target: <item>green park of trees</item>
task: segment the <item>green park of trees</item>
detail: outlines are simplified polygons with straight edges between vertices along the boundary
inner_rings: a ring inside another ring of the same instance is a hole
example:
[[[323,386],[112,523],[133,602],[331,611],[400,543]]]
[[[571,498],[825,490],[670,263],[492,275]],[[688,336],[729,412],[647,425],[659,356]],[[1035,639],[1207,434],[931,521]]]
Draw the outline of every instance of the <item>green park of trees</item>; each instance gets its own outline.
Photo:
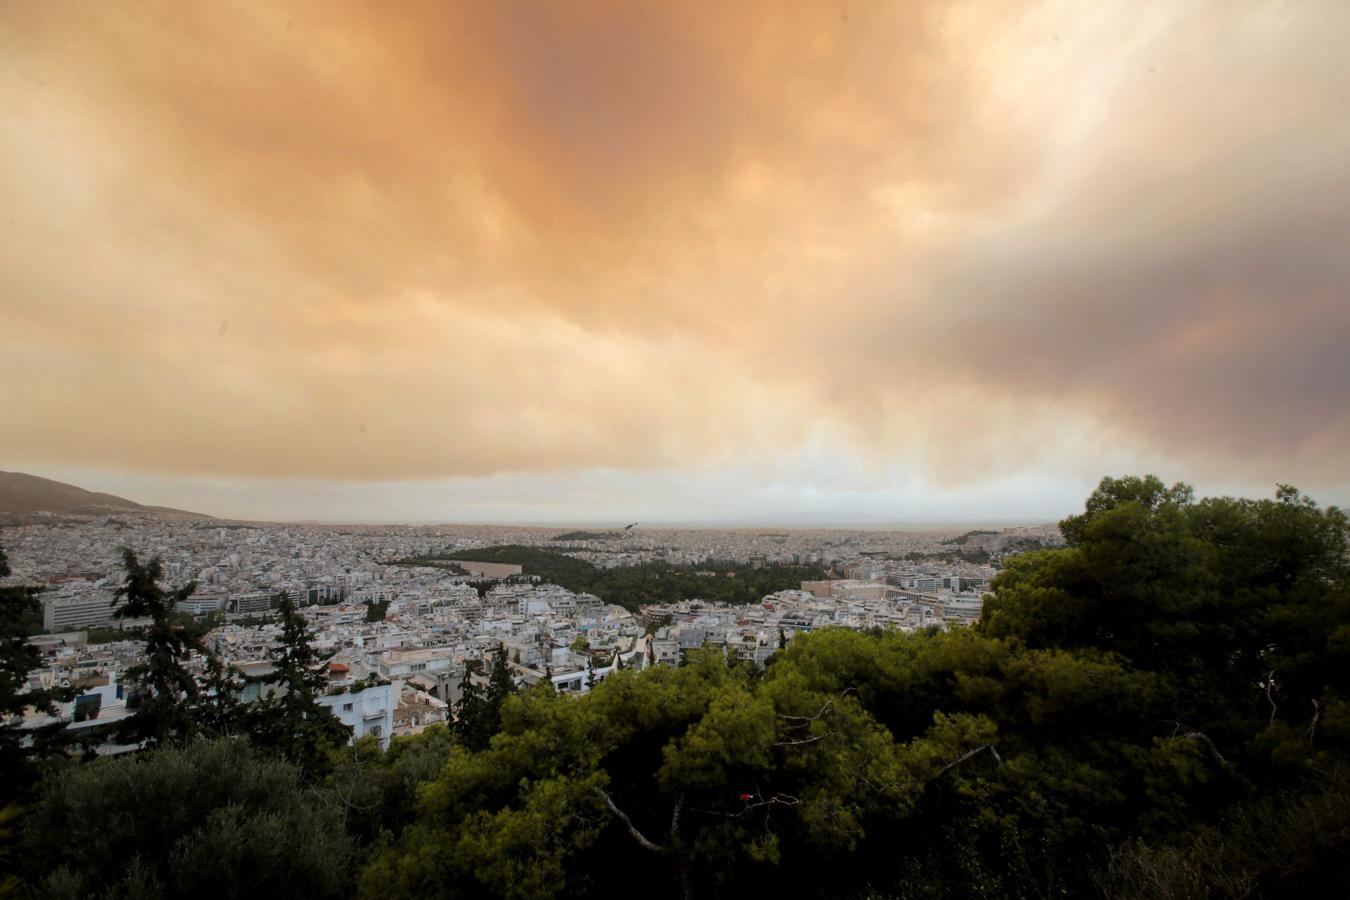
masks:
[[[30,773],[6,791],[0,850],[12,874],[3,891],[39,897],[281,896],[399,898],[699,897],[752,896],[875,898],[1280,898],[1341,896],[1350,880],[1350,577],[1346,517],[1282,486],[1273,500],[1205,498],[1150,477],[1107,479],[1061,527],[1067,545],[1012,556],[994,582],[979,626],[943,633],[819,631],[794,640],[761,671],[705,654],[678,668],[617,672],[581,698],[555,695],[545,686],[513,694],[499,679],[468,701],[473,727],[435,728],[382,752],[370,744],[344,746],[320,728],[305,730],[274,709],[204,718],[207,705],[171,677],[142,674],[143,685],[177,694],[192,723],[177,714],[140,726],[147,750],[89,763],[16,743],[9,728],[0,747]],[[26,701],[12,690],[24,651],[6,623],[0,700],[9,714]],[[179,659],[174,641],[148,630],[149,667]],[[6,622],[31,619],[32,592],[8,589]],[[293,651],[291,673],[302,692],[312,660]]]
[[[504,563],[522,566],[523,573],[577,592],[591,593],[607,602],[636,612],[642,604],[675,602],[692,599],[738,604],[757,603],[765,595],[789,588],[798,588],[802,581],[825,578],[826,571],[818,565],[771,565],[761,568],[723,562],[703,568],[659,562],[605,569],[568,555],[539,548],[519,545],[501,545],[397,561],[399,564],[452,566],[455,560]]]

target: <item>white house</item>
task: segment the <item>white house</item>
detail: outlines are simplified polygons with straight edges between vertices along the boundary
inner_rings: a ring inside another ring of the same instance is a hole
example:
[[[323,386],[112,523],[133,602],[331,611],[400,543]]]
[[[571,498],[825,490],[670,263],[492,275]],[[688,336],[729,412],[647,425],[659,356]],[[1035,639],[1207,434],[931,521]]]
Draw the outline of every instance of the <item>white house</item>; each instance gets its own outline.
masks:
[[[358,693],[347,692],[319,697],[318,702],[331,710],[342,723],[352,729],[352,741],[368,735],[378,738],[381,748],[387,749],[394,731],[394,716],[398,701],[398,688],[392,684],[369,686]]]

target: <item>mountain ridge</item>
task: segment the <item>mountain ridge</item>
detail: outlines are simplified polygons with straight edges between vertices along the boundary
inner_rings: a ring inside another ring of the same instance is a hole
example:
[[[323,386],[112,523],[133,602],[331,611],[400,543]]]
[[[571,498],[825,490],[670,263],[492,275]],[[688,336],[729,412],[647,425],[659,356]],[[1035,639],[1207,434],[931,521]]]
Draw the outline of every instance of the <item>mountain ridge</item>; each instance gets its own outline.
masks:
[[[130,513],[178,518],[185,517],[208,519],[212,517],[199,513],[171,508],[145,505],[111,494],[90,491],[70,484],[24,473],[0,471],[0,524],[21,524],[51,515],[104,515],[112,513]]]

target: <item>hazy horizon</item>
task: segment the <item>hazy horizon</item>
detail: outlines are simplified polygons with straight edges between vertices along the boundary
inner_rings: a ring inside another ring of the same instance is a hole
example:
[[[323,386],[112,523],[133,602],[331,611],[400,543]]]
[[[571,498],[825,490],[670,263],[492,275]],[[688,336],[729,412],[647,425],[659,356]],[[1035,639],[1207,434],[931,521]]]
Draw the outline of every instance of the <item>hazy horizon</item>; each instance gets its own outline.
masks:
[[[261,492],[270,499],[264,506],[251,491],[241,495],[234,480],[188,476],[140,476],[86,469],[33,466],[28,468],[0,467],[114,495],[146,505],[169,507],[231,520],[287,524],[397,526],[475,526],[568,529],[621,528],[634,521],[642,528],[694,530],[741,529],[920,531],[1044,526],[1079,512],[1094,483],[1075,496],[1065,495],[1063,508],[1043,513],[1021,512],[1004,498],[1003,513],[989,512],[1000,508],[999,494],[976,488],[956,496],[947,516],[928,507],[928,515],[884,507],[892,495],[874,492],[859,496],[849,510],[812,511],[772,508],[773,499],[788,493],[800,497],[795,488],[783,488],[760,499],[771,504],[755,516],[737,515],[710,496],[702,499],[703,518],[676,518],[651,514],[653,508],[640,509],[613,495],[556,496],[540,488],[557,489],[556,483],[541,484],[515,476],[464,480],[457,493],[453,484],[417,482],[390,483],[274,482]],[[1199,495],[1245,495],[1231,486],[1195,484]],[[561,514],[554,518],[531,517],[528,511],[542,502],[552,502]],[[425,508],[438,503],[447,515],[421,518],[397,513]],[[610,510],[612,515],[581,516],[567,513],[580,508]],[[651,473],[618,473],[618,477],[650,484]],[[1322,505],[1350,506],[1337,497],[1312,495]],[[296,515],[296,509],[329,510],[330,515]],[[566,489],[584,488],[585,477],[564,483]],[[1265,492],[1246,496],[1271,497],[1276,485]],[[735,505],[744,505],[744,495],[736,496]],[[1013,493],[1013,504],[1021,501],[1022,493]],[[870,515],[858,510],[875,509]]]

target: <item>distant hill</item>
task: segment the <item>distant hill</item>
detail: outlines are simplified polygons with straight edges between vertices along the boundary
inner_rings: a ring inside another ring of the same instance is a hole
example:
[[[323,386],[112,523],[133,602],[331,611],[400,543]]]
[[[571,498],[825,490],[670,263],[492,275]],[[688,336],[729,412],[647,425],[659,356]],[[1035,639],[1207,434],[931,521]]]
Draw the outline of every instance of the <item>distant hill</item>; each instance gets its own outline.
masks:
[[[602,532],[574,531],[555,536],[551,540],[556,542],[579,541],[590,541],[611,540],[620,536],[615,532]]]
[[[110,494],[93,492],[61,482],[22,473],[0,472],[0,524],[20,524],[51,516],[129,514],[208,518],[200,514],[162,507],[147,506]]]

